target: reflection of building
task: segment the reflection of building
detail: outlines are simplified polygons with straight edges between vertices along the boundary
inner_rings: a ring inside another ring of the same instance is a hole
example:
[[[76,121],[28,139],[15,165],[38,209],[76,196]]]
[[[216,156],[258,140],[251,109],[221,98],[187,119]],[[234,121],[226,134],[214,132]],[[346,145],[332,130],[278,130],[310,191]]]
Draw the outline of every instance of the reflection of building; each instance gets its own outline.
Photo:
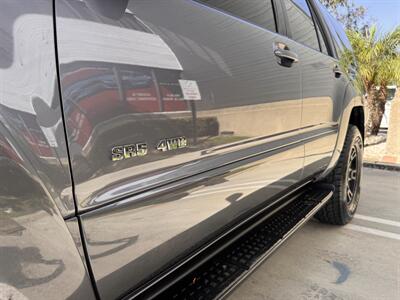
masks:
[[[188,111],[187,102],[183,98],[181,89],[179,85],[180,70],[166,70],[136,66],[122,65],[122,66],[84,62],[75,68],[74,64],[64,66],[64,74],[61,80],[64,90],[64,100],[67,105],[66,110],[71,138],[83,147],[88,141],[95,126],[106,119],[116,117],[122,114],[147,113],[169,112]]]
[[[179,128],[182,128],[182,119],[188,119],[192,122],[189,104],[183,98],[178,79],[181,79],[182,67],[174,53],[164,41],[127,9],[120,20],[107,19],[107,22],[98,22],[98,16],[89,11],[84,2],[70,1],[69,14],[58,18],[58,25],[62,30],[62,37],[59,42],[59,49],[69,49],[60,56],[60,74],[62,91],[69,141],[81,156],[77,158],[80,162],[84,156],[86,161],[95,164],[90,158],[95,156],[96,149],[108,149],[117,144],[127,144],[137,141],[155,142],[166,135],[157,132],[151,135],[151,141],[148,140],[148,132],[157,124],[168,131],[167,136],[179,135]]]

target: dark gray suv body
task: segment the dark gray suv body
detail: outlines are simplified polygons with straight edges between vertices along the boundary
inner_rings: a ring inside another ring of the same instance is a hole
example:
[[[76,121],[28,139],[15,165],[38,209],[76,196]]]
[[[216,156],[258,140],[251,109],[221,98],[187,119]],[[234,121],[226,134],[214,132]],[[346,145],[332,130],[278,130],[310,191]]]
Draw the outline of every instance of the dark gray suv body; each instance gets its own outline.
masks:
[[[350,123],[364,131],[362,99],[353,84],[352,74],[342,68],[340,57],[350,47],[343,31],[316,1],[266,0],[243,1],[223,0],[82,0],[37,0],[23,1],[1,0],[0,8],[0,293],[35,299],[63,299],[118,298],[144,288],[221,236],[236,224],[309,182],[326,178],[338,162]]]

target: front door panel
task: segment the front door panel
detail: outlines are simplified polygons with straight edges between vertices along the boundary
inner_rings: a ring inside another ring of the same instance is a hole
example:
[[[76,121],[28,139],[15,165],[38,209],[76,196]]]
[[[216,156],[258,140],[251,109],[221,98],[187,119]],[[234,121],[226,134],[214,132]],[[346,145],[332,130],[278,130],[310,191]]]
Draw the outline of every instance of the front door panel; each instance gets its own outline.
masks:
[[[143,281],[166,267],[176,258],[184,256],[248,212],[301,179],[304,150],[302,142],[308,136],[299,134],[301,119],[301,96],[299,66],[286,67],[279,65],[273,51],[274,42],[286,40],[267,30],[192,1],[181,0],[161,1],[129,1],[127,9],[120,16],[101,6],[109,1],[56,0],[58,49],[61,86],[78,211],[82,213],[83,226],[94,273],[102,296],[111,298]]]
[[[131,1],[122,17],[116,20],[103,16],[91,7],[87,7],[85,1],[57,1],[57,30],[61,85],[69,139],[75,188],[79,209],[91,207],[131,194],[158,184],[210,169],[256,153],[259,149],[252,150],[256,139],[261,146],[264,142],[262,138],[299,128],[301,108],[299,71],[296,67],[286,68],[278,65],[272,52],[275,35],[267,31],[189,1],[156,2],[148,1]],[[185,101],[179,79],[185,79],[198,83],[201,100]],[[144,143],[148,146],[146,156],[128,150],[127,158],[112,161],[112,148],[130,145],[134,148]],[[157,147],[162,140],[185,137],[187,144],[181,148],[177,147],[169,151],[160,151]],[[184,13],[177,14],[175,8]]]
[[[159,275],[161,270],[169,268],[205,243],[227,230],[243,218],[246,212],[254,212],[267,200],[269,195],[275,195],[297,182],[298,173],[293,173],[293,169],[299,169],[302,161],[303,145],[299,145],[284,152],[277,151],[243,161],[192,177],[170,187],[159,188],[127,199],[83,215],[83,222],[87,245],[94,274],[98,283],[98,288],[104,299],[113,299],[128,289],[139,286],[155,276]],[[278,182],[277,176],[281,177]]]

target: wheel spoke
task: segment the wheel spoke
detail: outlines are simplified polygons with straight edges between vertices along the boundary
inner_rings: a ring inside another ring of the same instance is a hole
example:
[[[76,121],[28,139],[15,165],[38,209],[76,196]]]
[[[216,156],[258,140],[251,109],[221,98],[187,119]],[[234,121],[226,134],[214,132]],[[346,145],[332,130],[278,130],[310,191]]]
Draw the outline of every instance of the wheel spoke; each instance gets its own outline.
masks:
[[[356,150],[353,149],[351,153],[350,159],[350,163],[351,162],[356,158],[357,154]]]
[[[353,196],[353,192],[352,192],[350,187],[348,185],[347,191],[348,201],[350,202],[352,200]]]
[[[350,176],[351,180],[356,180],[357,178],[357,170],[350,170]]]

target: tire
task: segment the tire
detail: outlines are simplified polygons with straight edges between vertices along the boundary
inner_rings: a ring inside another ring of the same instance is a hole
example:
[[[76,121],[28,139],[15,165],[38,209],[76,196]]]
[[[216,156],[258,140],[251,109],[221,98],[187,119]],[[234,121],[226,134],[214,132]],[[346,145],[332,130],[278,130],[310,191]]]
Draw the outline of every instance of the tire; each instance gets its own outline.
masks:
[[[363,146],[363,142],[361,134],[357,127],[353,125],[349,125],[343,149],[340,155],[338,162],[336,166],[324,181],[325,182],[334,185],[335,189],[333,196],[327,203],[326,205],[317,212],[316,217],[320,222],[338,225],[344,225],[351,221],[356,211],[360,197],[360,184],[362,169]]]

